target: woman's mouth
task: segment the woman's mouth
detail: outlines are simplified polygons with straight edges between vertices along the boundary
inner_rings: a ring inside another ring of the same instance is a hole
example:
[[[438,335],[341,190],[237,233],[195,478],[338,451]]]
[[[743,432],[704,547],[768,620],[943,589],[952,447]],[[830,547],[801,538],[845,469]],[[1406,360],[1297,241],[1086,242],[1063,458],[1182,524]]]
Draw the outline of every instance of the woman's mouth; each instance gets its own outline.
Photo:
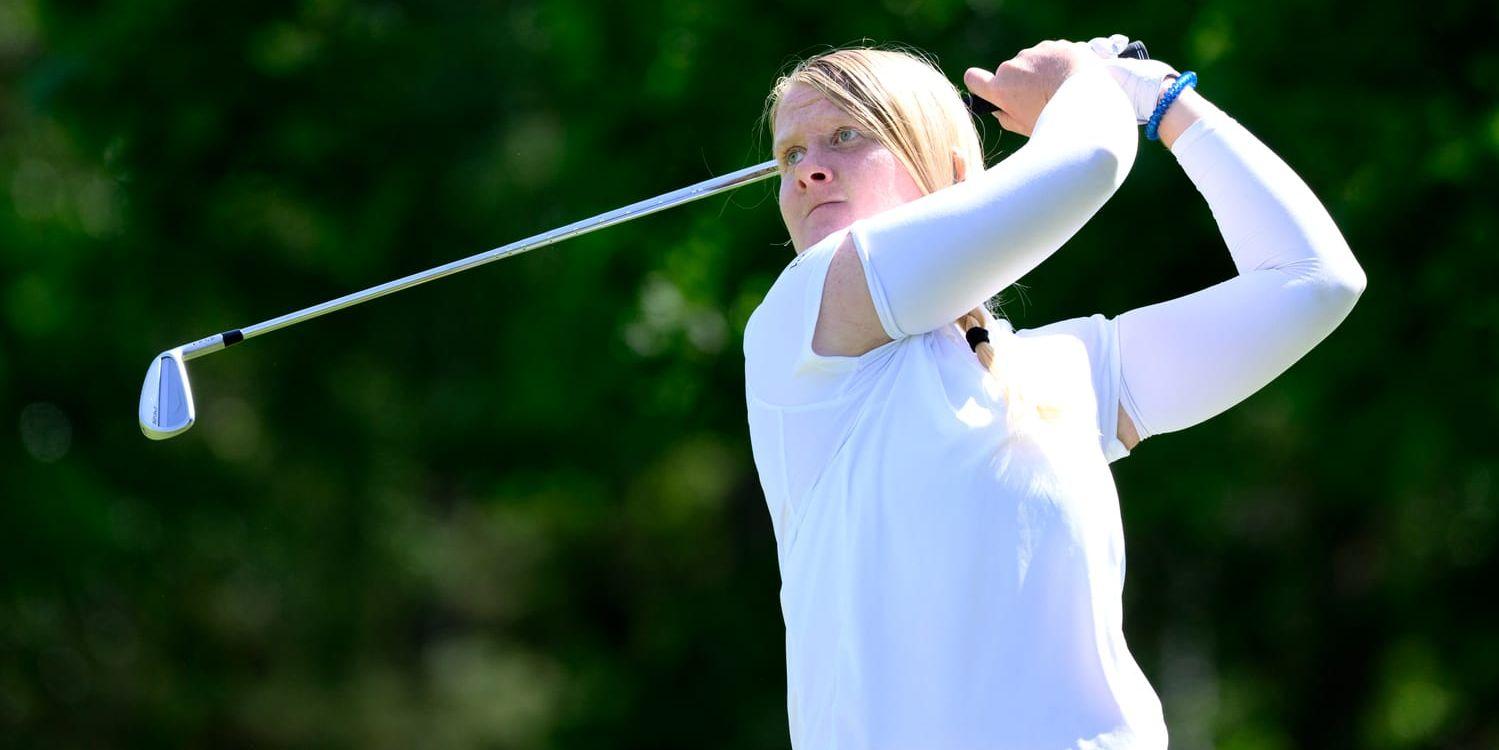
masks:
[[[826,201],[816,205],[808,212],[808,216],[809,216],[818,209],[829,205],[833,205],[838,203],[842,203],[844,201]]]

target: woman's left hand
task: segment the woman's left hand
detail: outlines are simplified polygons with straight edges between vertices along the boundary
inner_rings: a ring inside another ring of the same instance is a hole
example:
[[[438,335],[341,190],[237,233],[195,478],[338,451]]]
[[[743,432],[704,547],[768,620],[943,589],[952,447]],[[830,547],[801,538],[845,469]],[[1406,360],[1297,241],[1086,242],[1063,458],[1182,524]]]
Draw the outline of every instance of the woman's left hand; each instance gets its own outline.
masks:
[[[1172,80],[1181,74],[1171,66],[1161,61],[1152,59],[1145,60],[1117,57],[1131,41],[1124,35],[1116,34],[1107,37],[1099,37],[1089,40],[1088,46],[1101,57],[1106,67],[1134,106],[1138,125],[1147,123],[1159,99],[1169,86]]]

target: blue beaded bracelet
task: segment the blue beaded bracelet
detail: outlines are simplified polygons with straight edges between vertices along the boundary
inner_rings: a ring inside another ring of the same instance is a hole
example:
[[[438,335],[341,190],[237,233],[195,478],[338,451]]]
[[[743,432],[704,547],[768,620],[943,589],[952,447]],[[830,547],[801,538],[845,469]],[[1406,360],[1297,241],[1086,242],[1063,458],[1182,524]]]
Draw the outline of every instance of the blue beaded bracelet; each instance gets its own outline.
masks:
[[[1196,88],[1197,77],[1194,71],[1186,71],[1179,76],[1158,103],[1147,124],[1145,133],[1148,140],[1158,140],[1158,128],[1161,120],[1166,111],[1178,96],[1188,87]]]

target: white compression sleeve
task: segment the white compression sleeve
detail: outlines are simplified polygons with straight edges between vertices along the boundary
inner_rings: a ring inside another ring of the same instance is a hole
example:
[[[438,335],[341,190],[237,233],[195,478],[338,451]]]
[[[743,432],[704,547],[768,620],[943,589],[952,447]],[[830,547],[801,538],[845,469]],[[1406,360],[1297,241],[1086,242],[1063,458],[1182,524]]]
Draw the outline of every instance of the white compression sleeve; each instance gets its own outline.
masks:
[[[1128,311],[1117,318],[1124,407],[1141,437],[1184,429],[1224,411],[1266,385],[1319,343],[1347,316],[1366,285],[1365,275],[1332,219],[1304,182],[1277,156],[1229,115],[1217,109],[1194,123],[1173,143],[1171,151],[1209,204],[1239,273],[1237,277],[1180,298]]]
[[[1138,138],[1133,107],[1104,67],[1088,67],[1069,76],[1043,108],[1028,144],[993,167],[962,182],[853,224],[851,230],[881,323],[891,339],[922,333],[952,322],[1034,269],[1086,223],[1121,185],[1135,159]]]

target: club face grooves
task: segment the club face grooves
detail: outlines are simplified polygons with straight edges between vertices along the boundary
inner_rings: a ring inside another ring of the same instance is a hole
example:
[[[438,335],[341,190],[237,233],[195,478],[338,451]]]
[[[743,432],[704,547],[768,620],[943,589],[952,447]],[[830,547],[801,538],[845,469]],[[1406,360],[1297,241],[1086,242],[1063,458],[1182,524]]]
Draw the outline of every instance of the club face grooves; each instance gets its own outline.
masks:
[[[159,354],[149,368],[143,384],[138,416],[140,428],[145,436],[154,440],[163,440],[184,432],[191,427],[195,420],[195,411],[190,384],[187,378],[185,361],[179,348]]]

